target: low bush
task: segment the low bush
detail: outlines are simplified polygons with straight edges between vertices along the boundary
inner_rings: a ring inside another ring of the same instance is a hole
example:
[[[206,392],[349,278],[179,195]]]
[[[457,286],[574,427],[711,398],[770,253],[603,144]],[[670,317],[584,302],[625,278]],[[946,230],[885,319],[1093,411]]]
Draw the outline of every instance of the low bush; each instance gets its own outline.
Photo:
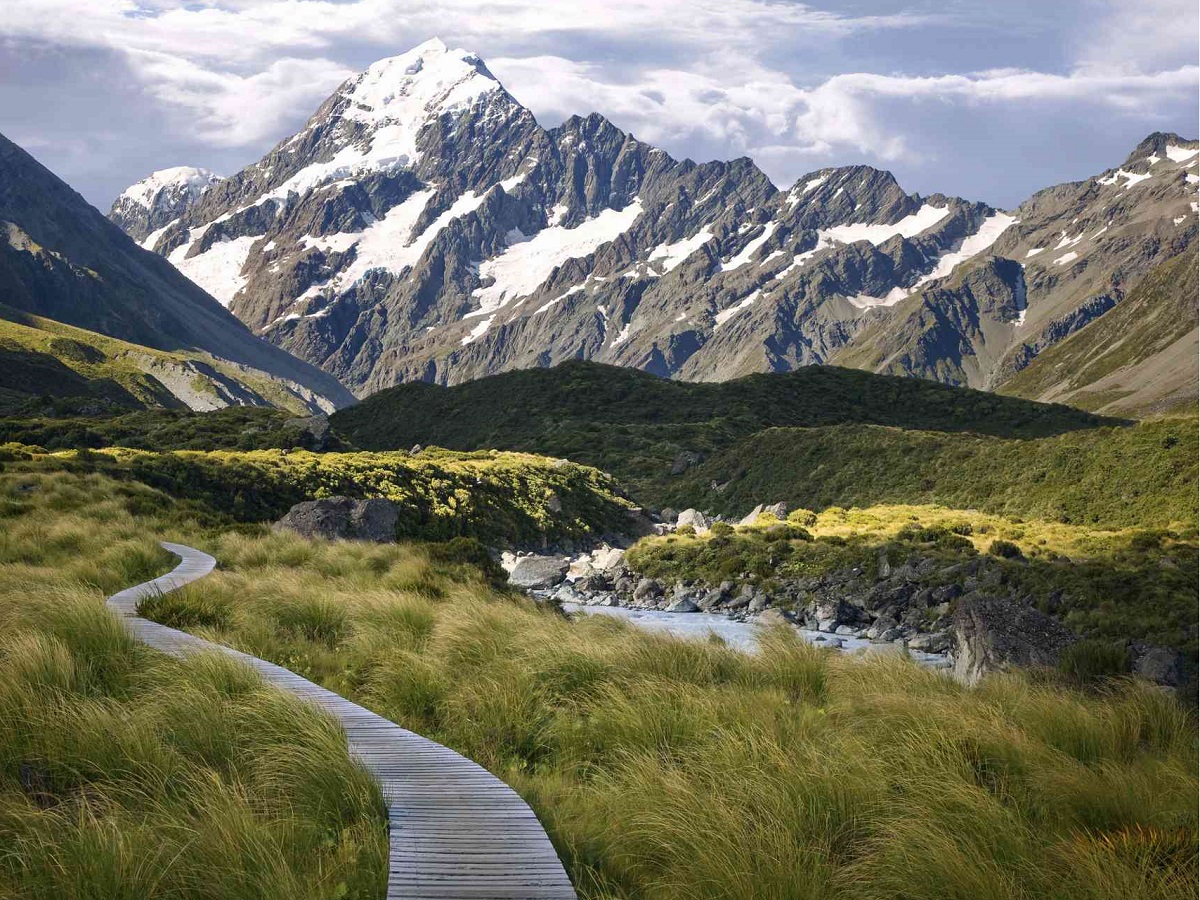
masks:
[[[1024,555],[1018,545],[1010,541],[1001,539],[991,541],[988,551],[991,555],[1007,559],[1023,559]]]

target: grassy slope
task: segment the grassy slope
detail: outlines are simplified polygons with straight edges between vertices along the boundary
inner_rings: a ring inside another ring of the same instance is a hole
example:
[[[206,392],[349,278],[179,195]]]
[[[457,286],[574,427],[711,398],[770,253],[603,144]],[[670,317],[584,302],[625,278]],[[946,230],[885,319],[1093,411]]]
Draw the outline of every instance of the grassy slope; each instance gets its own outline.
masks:
[[[154,543],[152,526],[130,512],[151,490],[95,477],[0,476],[0,896],[8,900],[95,900],[99,898],[191,898],[195,900],[372,900],[381,896],[387,868],[386,824],[380,793],[364,770],[351,761],[337,723],[264,686],[255,673],[222,657],[171,659],[137,644],[102,603],[105,593],[160,573],[173,563]]]
[[[313,439],[300,428],[304,421],[283,410],[261,407],[229,407],[209,412],[172,409],[143,410],[108,416],[79,416],[24,418],[0,418],[0,444],[13,443],[37,446],[50,450],[114,447],[161,451],[174,450],[242,450],[302,448]]]
[[[399,535],[435,541],[470,536],[494,543],[534,543],[620,531],[628,526],[628,504],[609,476],[593,469],[520,453],[428,451],[414,458],[407,453],[312,453],[305,451],[184,451],[159,453],[126,449],[64,451],[44,463],[79,471],[98,471],[158,488],[172,496],[171,507],[180,515],[189,515],[216,524],[273,521],[301,501],[333,496],[389,498],[400,508]],[[30,456],[29,448],[11,447],[6,453],[17,458]]]
[[[1114,414],[1160,412],[1196,406],[1197,372],[1197,297],[1200,292],[1197,249],[1194,245],[1190,251],[1159,265],[1144,278],[1121,304],[1061,343],[1050,348],[998,389],[1000,393],[1037,399],[1048,399]]]
[[[1127,684],[1103,696],[1078,694],[1020,676],[994,678],[972,691],[896,657],[863,661],[820,651],[780,632],[770,636],[760,655],[741,655],[716,644],[686,643],[644,634],[600,617],[572,623],[517,597],[497,596],[469,572],[444,570],[420,547],[312,543],[280,534],[206,534],[179,518],[171,526],[148,515],[121,524],[202,545],[221,561],[218,572],[151,610],[157,617],[288,665],[482,761],[528,796],[546,822],[585,900],[787,900],[791,898],[1042,900],[1190,897],[1196,884],[1196,737],[1194,721],[1165,695]],[[1,546],[10,554],[45,551],[47,533],[80,542],[61,507],[89,516],[96,491],[122,502],[121,487],[92,476],[21,474],[42,463],[11,463],[1,495],[11,510]],[[19,491],[22,483],[44,484],[42,491]]]
[[[1197,419],[1182,418],[1148,422],[1135,426],[1073,432],[1053,437],[1021,441],[967,434],[932,433],[859,425],[814,429],[773,429],[754,434],[675,480],[666,495],[667,501],[741,515],[758,503],[782,501],[817,510],[832,506],[869,506],[882,503],[926,503],[1079,524],[1109,527],[1182,525],[1193,529],[1197,518]]]
[[[254,374],[200,352],[156,350],[5,307],[0,303],[0,410],[18,410],[45,396],[56,398],[89,398],[128,408],[176,408],[183,405],[161,382],[145,372],[135,359],[146,357],[170,364],[202,363],[267,401],[304,415],[303,405],[275,382],[260,374]],[[199,376],[193,387],[202,393],[213,390]]]
[[[1101,420],[1077,410],[1041,405],[914,379],[896,378],[831,367],[811,367],[787,374],[755,375],[725,383],[687,383],[660,379],[637,370],[574,361],[552,368],[508,373],[448,388],[419,383],[403,385],[381,392],[332,417],[333,426],[353,444],[368,449],[406,448],[417,443],[464,449],[499,447],[566,457],[614,473],[643,501],[659,503],[673,462],[682,450],[712,454],[752,432],[771,426],[813,426],[858,422],[945,431],[973,431],[994,435],[1031,437],[1096,426]]]

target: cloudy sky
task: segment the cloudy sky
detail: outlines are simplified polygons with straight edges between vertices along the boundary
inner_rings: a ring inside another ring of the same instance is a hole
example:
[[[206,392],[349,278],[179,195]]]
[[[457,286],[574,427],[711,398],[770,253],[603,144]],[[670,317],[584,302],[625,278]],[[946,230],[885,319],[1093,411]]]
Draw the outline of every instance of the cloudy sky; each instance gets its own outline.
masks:
[[[821,166],[864,162],[893,170],[908,190],[954,194],[1010,207],[1041,186],[1089,175],[1115,165],[1149,132],[1162,129],[1196,137],[1199,96],[1197,0],[850,0],[802,3],[779,0],[450,0],[5,0],[0,25],[0,132],[17,141],[104,210],[122,188],[155,169],[192,163],[229,175],[293,132],[347,75],[434,36],[479,53],[513,94],[550,127],[573,113],[602,112],[622,128],[677,155],[701,160],[749,155],[781,186]]]

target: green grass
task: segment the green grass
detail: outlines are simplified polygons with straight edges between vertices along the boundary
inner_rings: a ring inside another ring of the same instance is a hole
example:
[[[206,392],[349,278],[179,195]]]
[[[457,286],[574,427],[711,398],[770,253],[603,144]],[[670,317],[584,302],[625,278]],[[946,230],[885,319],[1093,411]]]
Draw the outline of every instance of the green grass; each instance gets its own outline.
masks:
[[[311,449],[312,439],[290,412],[260,407],[230,407],[205,413],[182,410],[146,410],[106,416],[80,416],[67,414],[48,417],[0,419],[0,444],[13,443],[36,446],[52,451],[85,448],[121,447],[156,451],[179,450],[222,450]],[[341,449],[335,440],[329,449]]]
[[[96,474],[9,472],[0,477],[0,496],[15,504],[0,550],[5,566],[25,566],[24,556],[59,562],[76,578],[94,577],[94,562],[67,548],[89,546],[100,520],[112,538],[149,551],[153,531],[214,552],[221,568],[158,609],[202,634],[280,663],[476,759],[515,786],[538,810],[585,900],[768,900],[919,897],[1042,900],[1193,897],[1196,889],[1196,721],[1171,697],[1131,681],[1080,691],[1017,675],[994,677],[972,690],[899,657],[862,659],[817,650],[783,629],[768,635],[759,654],[743,655],[718,643],[685,642],[639,632],[601,616],[572,622],[519,596],[497,593],[473,566],[448,562],[429,547],[312,542],[277,533],[191,530],[182,521],[128,516],[120,485]]]
[[[758,503],[782,501],[812,509],[890,504],[930,504],[1102,528],[1145,527],[1181,527],[1194,530],[1197,519],[1197,422],[1196,418],[1151,420],[1132,427],[1091,429],[1038,439],[1012,440],[978,435],[914,431],[865,425],[770,429],[748,437],[672,482],[663,499],[670,503],[741,515]]]
[[[386,821],[381,795],[368,774],[350,758],[337,722],[264,685],[253,671],[222,656],[204,655],[177,661],[137,644],[103,604],[104,593],[165,571],[172,561],[125,506],[125,487],[98,476],[18,476],[0,475],[0,495],[10,503],[0,534],[0,897],[15,900],[95,900],[112,898],[182,900],[329,900],[382,897],[387,867]]]
[[[352,445],[371,450],[404,449],[418,442],[465,450],[493,447],[564,457],[614,473],[640,502],[660,506],[671,483],[670,469],[681,451],[715,455],[750,434],[774,426],[827,426],[851,422],[1010,437],[1036,437],[1095,427],[1106,420],[1068,407],[1039,404],[917,379],[882,376],[854,370],[815,366],[788,373],[755,375],[722,383],[692,383],[664,380],[637,370],[577,361],[546,369],[511,372],[447,388],[421,383],[404,384],[380,392],[330,417],[335,427]]]

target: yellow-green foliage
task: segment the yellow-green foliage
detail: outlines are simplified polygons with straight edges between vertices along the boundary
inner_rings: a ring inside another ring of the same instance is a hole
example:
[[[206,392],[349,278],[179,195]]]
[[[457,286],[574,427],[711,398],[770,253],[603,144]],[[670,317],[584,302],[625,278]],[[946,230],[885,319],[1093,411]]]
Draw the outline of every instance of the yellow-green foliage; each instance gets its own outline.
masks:
[[[220,377],[239,384],[274,406],[303,415],[308,414],[306,405],[280,383],[260,373],[254,373],[198,351],[161,351],[12,309],[0,304],[0,391],[0,408],[19,408],[31,399],[45,396],[101,399],[126,408],[177,408],[184,405],[163,384],[146,371],[148,363],[182,368],[196,363]],[[215,393],[212,380],[199,374],[192,379],[192,386],[198,393]]]
[[[1106,528],[1197,526],[1197,420],[1193,417],[1142,422],[1132,427],[1084,429],[1054,436],[1019,440],[971,433],[928,432],[866,425],[842,425],[819,428],[771,428],[756,433],[671,481],[666,499],[678,509],[686,505],[739,516],[758,503],[782,501],[812,509],[908,503],[979,509],[1000,514]]]
[[[126,508],[130,488],[100,477],[0,476],[0,701],[0,897],[25,900],[98,900],[104,898],[196,898],[200,900],[326,900],[382,897],[387,865],[386,823],[380,793],[367,773],[349,758],[344,736],[333,720],[265,686],[253,671],[221,656],[200,656],[177,661],[137,644],[103,604],[104,593],[165,571],[172,561]]]
[[[713,584],[748,576],[757,580],[817,576],[856,567],[873,573],[881,551],[897,566],[913,556],[941,558],[947,565],[987,552],[1010,581],[1044,607],[1054,594],[1056,613],[1081,634],[1112,640],[1140,639],[1193,651],[1196,645],[1195,612],[1195,575],[1198,558],[1194,531],[1130,528],[1107,529],[1011,517],[939,506],[885,505],[863,508],[831,507],[818,514],[802,509],[785,524],[767,514],[731,535],[714,532],[699,536],[677,532],[672,536],[643,538],[627,553],[626,561],[638,573],[668,581],[698,579]]]
[[[317,454],[306,451],[181,451],[160,453],[116,448],[107,450],[63,452],[49,456],[38,454],[27,469],[63,467],[106,472],[156,487],[178,498],[191,514],[211,517],[214,512],[245,523],[276,520],[297,502],[333,496],[383,497],[396,502],[400,512],[399,535],[429,540],[444,540],[458,536],[473,536],[496,542],[527,542],[576,537],[619,530],[626,526],[629,504],[609,476],[590,468],[521,453],[459,453],[431,449],[414,456],[406,452]]]
[[[1002,898],[1006,900],[1182,900],[1196,893],[1196,722],[1169,696],[1135,683],[1120,683],[1102,693],[1077,693],[1015,675],[993,678],[974,691],[897,656],[862,659],[815,649],[785,629],[769,632],[758,654],[744,655],[718,643],[686,642],[640,632],[601,616],[572,621],[520,597],[493,594],[477,573],[436,560],[430,547],[311,542],[279,533],[189,533],[184,528],[169,535],[214,552],[221,568],[158,610],[202,634],[288,666],[483,763],[517,788],[536,807],[585,900],[793,900],[797,898]],[[10,473],[1,496],[27,505],[12,521],[56,533],[58,519],[107,508],[118,533],[139,541],[110,482],[96,476],[39,476],[43,491],[19,493]],[[57,508],[69,495],[73,513]]]

